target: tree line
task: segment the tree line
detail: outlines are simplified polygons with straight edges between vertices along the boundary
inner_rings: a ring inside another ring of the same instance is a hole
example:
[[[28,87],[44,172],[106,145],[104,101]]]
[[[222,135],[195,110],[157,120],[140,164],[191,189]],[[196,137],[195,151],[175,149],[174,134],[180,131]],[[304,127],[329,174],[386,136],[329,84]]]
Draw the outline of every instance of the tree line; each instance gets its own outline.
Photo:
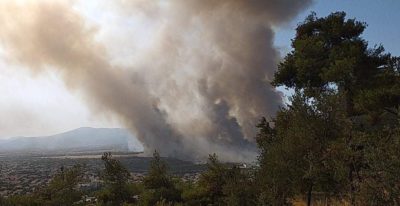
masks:
[[[200,175],[199,181],[185,182],[170,175],[167,166],[156,151],[147,175],[141,184],[128,182],[130,174],[112,154],[106,153],[102,157],[105,167],[101,177],[105,185],[95,193],[100,205],[222,205],[236,206],[257,205],[292,205],[301,200],[308,205],[316,204],[321,200],[327,205],[400,205],[400,58],[385,52],[382,45],[371,48],[362,36],[367,24],[353,19],[347,19],[345,12],[337,12],[324,17],[317,17],[314,12],[298,25],[295,37],[292,41],[292,51],[288,53],[278,66],[272,85],[293,89],[293,94],[289,102],[277,112],[273,119],[262,118],[257,126],[258,132],[256,139],[259,150],[258,166],[252,169],[242,169],[238,167],[221,163],[215,155],[210,155],[207,165],[208,169]],[[67,169],[56,175],[47,187],[37,194],[33,195],[13,197],[3,200],[2,205],[72,205],[78,201],[82,195],[76,186],[80,180],[79,166]]]

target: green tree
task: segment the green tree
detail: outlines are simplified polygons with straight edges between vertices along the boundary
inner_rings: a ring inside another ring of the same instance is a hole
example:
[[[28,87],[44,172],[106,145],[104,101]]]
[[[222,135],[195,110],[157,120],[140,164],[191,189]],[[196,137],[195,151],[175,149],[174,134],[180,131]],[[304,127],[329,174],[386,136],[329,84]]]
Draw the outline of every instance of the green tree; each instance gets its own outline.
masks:
[[[278,86],[285,86],[291,88],[302,90],[308,96],[312,97],[317,96],[322,92],[329,91],[333,86],[337,87],[338,92],[344,93],[345,99],[345,103],[347,115],[351,116],[358,113],[354,107],[356,98],[363,91],[375,88],[380,83],[376,81],[386,72],[386,77],[393,76],[393,72],[393,67],[398,67],[398,60],[389,54],[384,53],[384,48],[380,46],[370,49],[367,42],[360,37],[366,27],[366,23],[360,22],[353,19],[345,19],[345,12],[336,12],[324,18],[318,18],[314,13],[307,17],[305,21],[296,28],[296,36],[292,42],[293,51],[286,56],[284,60],[278,66],[278,70],[275,75],[273,85]]]
[[[205,198],[205,193],[204,189],[200,187],[197,183],[197,182],[190,181],[188,182],[181,182],[180,187],[182,191],[182,195],[181,196],[185,206],[196,206],[207,205],[209,201]]]
[[[203,172],[201,175],[198,183],[200,188],[202,189],[202,194],[208,204],[215,205],[223,205],[224,198],[225,196],[223,192],[223,188],[226,183],[227,167],[219,161],[216,154],[214,154],[209,156],[207,167],[207,171]]]
[[[8,197],[8,198],[1,201],[0,200],[0,205],[5,206],[33,206],[52,205],[47,203],[46,203],[40,199],[41,198],[35,195],[13,195],[15,196]]]
[[[55,175],[47,186],[37,192],[33,194],[22,195],[18,195],[12,196],[2,201],[0,205],[11,206],[63,206],[72,205],[77,202],[81,199],[82,193],[78,188],[78,184],[83,181],[82,176],[82,171],[80,165],[73,166],[75,167],[65,169],[64,167],[61,167],[60,171]]]
[[[47,187],[42,191],[40,195],[44,201],[46,205],[71,205],[75,202],[79,201],[81,199],[82,193],[78,188],[78,184],[83,181],[82,176],[82,171],[81,166],[77,165],[71,168],[67,168],[61,167],[60,172],[54,176]]]
[[[288,198],[294,196],[290,179],[291,175],[289,169],[291,165],[284,160],[285,155],[280,147],[282,147],[280,138],[277,134],[275,127],[272,126],[275,122],[268,122],[264,117],[260,122],[257,126],[259,130],[256,138],[260,151],[259,160],[260,168],[257,172],[256,178],[259,188],[259,197],[258,199],[259,205],[289,205]],[[280,126],[279,123],[275,126]]]
[[[207,164],[207,170],[201,174],[198,183],[189,190],[190,194],[186,196],[185,203],[189,205],[244,205],[242,206],[250,205],[254,205],[257,199],[255,190],[254,183],[251,179],[253,171],[241,169],[238,166],[221,163],[215,154],[209,156]]]
[[[290,197],[308,189],[308,196],[310,201],[313,188],[329,193],[348,193],[350,203],[354,204],[365,199],[361,190],[367,188],[364,183],[373,181],[368,177],[375,178],[381,174],[390,174],[380,171],[385,166],[377,164],[386,155],[396,157],[388,159],[398,159],[396,152],[384,149],[389,141],[385,142],[385,138],[389,138],[392,145],[396,143],[393,137],[397,122],[398,110],[400,102],[400,91],[399,58],[384,52],[383,46],[368,48],[368,43],[360,36],[366,27],[365,23],[346,18],[345,12],[337,12],[323,18],[318,18],[314,13],[307,17],[305,21],[296,28],[296,36],[292,42],[293,51],[289,53],[279,65],[273,82],[273,86],[283,86],[296,90],[292,104],[278,113],[277,118],[273,121],[274,127],[270,127],[265,121],[260,124],[260,132],[258,144],[261,148],[260,162],[262,167],[273,171],[266,175],[266,180],[272,188],[264,188],[269,199],[278,199],[283,202]],[[290,189],[281,187],[284,183],[294,185]],[[328,180],[329,189],[322,186]],[[282,174],[287,175],[289,180],[282,179]],[[372,166],[380,168],[376,171],[372,170]],[[274,194],[281,194],[278,198]],[[396,164],[392,162],[385,165]],[[342,179],[347,176],[347,180]],[[302,188],[297,186],[307,186]]]
[[[291,199],[296,195],[305,194],[308,203],[311,204],[312,194],[315,191],[327,194],[338,194],[345,183],[344,171],[338,169],[344,167],[334,161],[337,150],[336,145],[339,138],[342,124],[339,120],[342,114],[339,110],[333,109],[336,98],[331,95],[318,97],[318,103],[310,104],[311,100],[300,93],[294,95],[291,105],[279,111],[275,120],[270,122],[263,118],[258,126],[260,131],[257,137],[257,141],[261,150],[260,159],[260,170],[258,175],[259,181],[262,185],[262,193],[260,201],[264,203],[273,203],[273,205],[281,205],[290,204]],[[273,128],[269,125],[275,125]]]
[[[96,194],[101,202],[106,205],[122,205],[122,203],[131,201],[131,197],[137,193],[138,193],[137,188],[135,188],[135,185],[129,183],[130,174],[128,170],[121,164],[119,160],[112,158],[112,154],[108,152],[103,154],[102,158],[105,168],[101,175],[101,179],[103,180],[104,184],[104,188]]]
[[[365,180],[360,183],[360,202],[367,202],[372,205],[400,205],[400,180],[399,176],[400,166],[400,116],[398,116],[397,123],[392,128],[387,126],[384,128],[377,131],[365,133],[366,138],[369,140],[365,147],[366,161],[368,164],[368,170],[364,171],[363,179]]]
[[[167,171],[167,166],[165,162],[161,158],[158,152],[156,150],[153,155],[153,159],[150,164],[149,172],[144,179],[143,183],[145,191],[142,195],[141,200],[142,205],[154,205],[158,202],[168,203],[169,204],[175,203],[181,201],[181,191],[177,189],[173,180]]]
[[[257,201],[257,196],[256,189],[253,176],[253,168],[246,169],[242,169],[237,166],[232,166],[234,167],[228,169],[226,173],[226,182],[222,189],[224,196],[223,200],[225,205],[232,206],[252,206],[256,205]]]

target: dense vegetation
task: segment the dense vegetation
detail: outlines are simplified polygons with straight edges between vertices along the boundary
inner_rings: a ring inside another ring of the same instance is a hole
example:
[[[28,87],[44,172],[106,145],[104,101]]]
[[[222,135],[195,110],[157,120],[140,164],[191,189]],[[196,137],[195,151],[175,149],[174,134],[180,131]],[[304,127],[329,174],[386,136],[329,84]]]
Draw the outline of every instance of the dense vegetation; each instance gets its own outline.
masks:
[[[294,93],[289,104],[276,113],[275,119],[268,120],[264,117],[257,126],[259,130],[256,140],[260,150],[258,162],[260,166],[250,169],[242,169],[235,166],[220,163],[215,155],[210,155],[206,170],[196,182],[184,182],[168,174],[167,167],[156,151],[147,176],[142,183],[129,183],[129,172],[107,152],[102,158],[105,168],[101,176],[104,183],[103,188],[93,194],[99,199],[98,205],[276,205],[292,205],[298,200],[304,200],[308,205],[321,199],[331,204],[368,205],[400,205],[400,59],[384,52],[382,45],[370,49],[367,42],[361,36],[367,24],[351,19],[347,19],[342,11],[320,19],[313,13],[301,24],[297,27],[296,37],[292,41],[293,50],[280,63],[273,82],[273,86],[282,86],[293,89]],[[67,205],[78,204],[82,194],[75,188],[80,180],[79,167],[62,170],[42,191],[32,195],[11,197],[6,200],[0,200],[0,205]]]

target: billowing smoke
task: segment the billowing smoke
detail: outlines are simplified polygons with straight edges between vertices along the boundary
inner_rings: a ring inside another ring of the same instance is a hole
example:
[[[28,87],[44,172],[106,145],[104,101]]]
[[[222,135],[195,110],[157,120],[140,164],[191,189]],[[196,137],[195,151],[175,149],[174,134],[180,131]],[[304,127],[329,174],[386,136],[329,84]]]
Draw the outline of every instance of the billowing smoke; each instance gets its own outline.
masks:
[[[20,2],[2,1],[0,5],[0,37],[1,45],[9,57],[32,70],[34,74],[49,70],[56,70],[64,77],[66,85],[72,90],[83,93],[95,112],[101,111],[117,115],[142,142],[149,152],[157,148],[163,155],[175,156],[192,159],[204,158],[207,154],[216,152],[223,160],[251,160],[257,155],[254,143],[255,125],[260,116],[272,116],[281,103],[281,96],[269,84],[279,58],[278,52],[273,46],[273,28],[289,20],[310,3],[309,0],[159,0],[150,1],[146,0],[118,1],[106,4],[110,11],[122,18],[128,20],[136,18],[148,23],[150,33],[145,45],[134,47],[136,55],[119,65],[108,48],[116,47],[97,37],[98,31],[102,29],[91,26],[83,15],[69,2],[49,1]],[[129,50],[130,43],[118,45],[117,49]]]

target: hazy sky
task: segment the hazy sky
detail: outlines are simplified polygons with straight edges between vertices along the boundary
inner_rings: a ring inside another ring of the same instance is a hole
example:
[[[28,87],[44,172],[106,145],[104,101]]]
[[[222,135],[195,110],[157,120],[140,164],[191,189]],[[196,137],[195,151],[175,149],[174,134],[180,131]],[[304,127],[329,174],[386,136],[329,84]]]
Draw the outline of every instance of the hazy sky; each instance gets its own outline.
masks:
[[[30,71],[26,70],[11,62],[0,48],[0,138],[15,136],[24,136],[47,135],[85,126],[98,127],[118,127],[122,126],[112,114],[89,110],[78,91],[71,93],[66,87],[57,72],[50,70],[33,75]],[[400,1],[396,0],[375,1],[371,0],[362,1],[358,0],[351,1],[347,0],[322,0],[314,3],[310,8],[303,12],[289,24],[282,28],[276,28],[275,44],[283,54],[290,50],[290,40],[294,35],[294,29],[297,23],[303,20],[311,11],[315,11],[318,16],[324,16],[334,11],[346,11],[349,17],[364,21],[369,25],[364,35],[371,45],[382,43],[388,51],[395,55],[400,55],[400,23]],[[87,18],[88,23],[95,25],[107,25],[116,29],[131,27],[141,28],[135,38],[135,48],[145,47],[149,39],[151,30],[145,26],[145,22],[125,21],[112,13],[98,12],[106,4],[98,4],[96,0],[84,0],[75,5],[76,9]],[[127,55],[131,56],[133,50],[120,51],[113,53],[116,49],[111,46],[108,50],[116,63],[123,65]],[[125,43],[123,38],[116,36],[110,36],[109,32],[101,30],[98,35],[99,40],[112,38],[114,42]]]

